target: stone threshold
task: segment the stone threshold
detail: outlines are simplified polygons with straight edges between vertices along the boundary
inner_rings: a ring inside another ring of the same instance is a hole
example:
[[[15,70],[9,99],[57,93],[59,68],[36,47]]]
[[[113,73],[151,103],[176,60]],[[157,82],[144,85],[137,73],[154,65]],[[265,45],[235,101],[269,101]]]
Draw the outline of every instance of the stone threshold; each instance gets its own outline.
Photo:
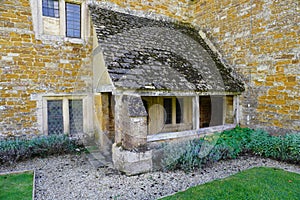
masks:
[[[160,133],[158,134],[152,135],[148,135],[147,138],[147,142],[154,142],[159,141],[176,139],[185,138],[192,137],[190,138],[202,136],[210,134],[217,132],[223,132],[221,131],[232,129],[236,127],[236,124],[226,124],[224,125],[216,126],[198,129],[196,130],[192,130],[177,132]]]

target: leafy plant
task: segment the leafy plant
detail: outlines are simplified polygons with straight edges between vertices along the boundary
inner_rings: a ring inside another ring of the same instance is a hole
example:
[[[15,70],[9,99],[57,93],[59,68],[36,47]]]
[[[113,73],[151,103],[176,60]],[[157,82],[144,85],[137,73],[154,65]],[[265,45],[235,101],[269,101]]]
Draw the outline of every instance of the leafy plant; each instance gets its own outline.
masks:
[[[216,162],[222,159],[227,159],[236,158],[240,153],[244,151],[245,144],[249,142],[252,129],[236,127],[232,130],[226,131],[202,138],[196,139],[189,141],[180,142],[173,144],[166,145],[165,150],[165,156],[162,163],[165,169],[169,170],[180,169],[187,171],[206,165],[213,162]]]
[[[300,163],[300,133],[296,133],[298,134],[288,134],[286,135],[282,144],[282,147],[284,150],[282,154],[282,160],[288,161],[289,162]]]
[[[183,169],[183,170],[188,171],[201,166],[201,157],[200,159],[199,154],[201,147],[201,146],[204,141],[203,139],[198,139],[196,140],[186,141],[175,143],[169,144],[164,147],[164,155],[166,155],[162,161],[163,166],[164,170],[168,170]]]
[[[284,136],[273,136],[266,132],[262,130],[257,130],[251,134],[251,140],[246,146],[247,149],[257,155],[261,156],[268,157],[278,160],[290,162],[295,163],[300,163],[300,133],[288,134]]]
[[[235,129],[224,131],[223,132],[190,141],[180,142],[179,143],[166,145],[165,150],[165,155],[162,162],[165,169],[169,170],[180,169],[187,171],[221,160],[237,158],[241,153],[246,152],[265,157],[273,158],[274,159],[299,164],[300,162],[300,133],[290,134],[283,136],[273,136],[262,130],[254,130],[247,128],[236,127]]]
[[[66,135],[52,135],[48,136],[41,136],[33,138],[34,139],[19,138],[4,140],[0,141],[0,164],[5,163],[11,163],[22,160],[35,157],[43,157],[51,155],[58,154],[70,153],[75,152],[75,149],[81,147],[78,140],[71,139]]]

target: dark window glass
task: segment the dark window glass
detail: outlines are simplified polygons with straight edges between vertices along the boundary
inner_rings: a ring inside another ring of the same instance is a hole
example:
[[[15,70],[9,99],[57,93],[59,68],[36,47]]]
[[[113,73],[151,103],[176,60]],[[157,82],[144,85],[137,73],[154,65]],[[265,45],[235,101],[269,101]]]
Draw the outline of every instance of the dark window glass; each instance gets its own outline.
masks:
[[[183,105],[184,107],[183,103],[183,99],[182,98],[180,99],[176,99],[176,123],[182,123],[183,121]]]
[[[42,8],[43,16],[55,17],[58,18],[59,16],[59,4],[58,0],[43,0],[42,3]]]
[[[48,129],[48,133],[49,135],[54,134],[63,134],[64,129],[63,124],[63,115],[62,100],[48,100],[47,103]]]
[[[66,36],[69,37],[80,38],[81,36],[81,6],[77,4],[67,3],[66,4]]]
[[[83,131],[83,111],[82,100],[69,100],[69,116],[70,130],[70,134],[73,135],[77,134],[78,133],[82,133]]]
[[[165,124],[172,124],[172,99],[170,98],[166,98],[165,100],[164,98],[164,102],[165,116]]]

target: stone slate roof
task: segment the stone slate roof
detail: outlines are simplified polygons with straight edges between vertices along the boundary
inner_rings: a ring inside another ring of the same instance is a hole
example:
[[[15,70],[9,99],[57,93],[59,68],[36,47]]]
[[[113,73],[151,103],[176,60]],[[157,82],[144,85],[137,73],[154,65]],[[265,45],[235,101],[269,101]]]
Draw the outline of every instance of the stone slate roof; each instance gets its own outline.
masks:
[[[110,76],[116,88],[129,89],[135,89],[179,91],[189,91],[206,92],[213,91],[240,92],[244,91],[243,83],[233,77],[232,70],[228,67],[223,65],[218,58],[209,48],[193,27],[183,24],[164,21],[160,21],[131,15],[101,8],[96,5],[90,5],[90,9],[100,48],[102,48],[105,61]]]

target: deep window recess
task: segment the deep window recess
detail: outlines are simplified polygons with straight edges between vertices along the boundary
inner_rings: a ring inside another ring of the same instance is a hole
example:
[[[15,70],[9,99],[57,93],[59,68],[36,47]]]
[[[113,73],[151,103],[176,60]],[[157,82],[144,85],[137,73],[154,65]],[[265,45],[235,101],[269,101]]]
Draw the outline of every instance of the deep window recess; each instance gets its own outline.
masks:
[[[42,3],[42,10],[43,16],[53,17],[58,18],[59,16],[59,4],[58,0],[43,0]]]
[[[69,100],[69,116],[70,130],[70,134],[72,135],[76,134],[84,132],[83,131],[83,111],[82,100]]]
[[[165,115],[164,120],[165,118],[165,124],[172,124],[172,99],[170,98],[166,98],[165,100],[164,98],[164,103]]]
[[[81,7],[79,4],[67,3],[66,4],[66,36],[69,37],[80,38],[81,36]]]
[[[47,109],[48,123],[48,133],[49,135],[54,134],[63,134],[64,129],[63,122],[63,107],[62,100],[49,100],[47,101],[47,105],[48,111]]]
[[[183,100],[182,98],[178,99],[176,97],[176,123],[179,124],[177,123],[182,123],[183,121]]]

